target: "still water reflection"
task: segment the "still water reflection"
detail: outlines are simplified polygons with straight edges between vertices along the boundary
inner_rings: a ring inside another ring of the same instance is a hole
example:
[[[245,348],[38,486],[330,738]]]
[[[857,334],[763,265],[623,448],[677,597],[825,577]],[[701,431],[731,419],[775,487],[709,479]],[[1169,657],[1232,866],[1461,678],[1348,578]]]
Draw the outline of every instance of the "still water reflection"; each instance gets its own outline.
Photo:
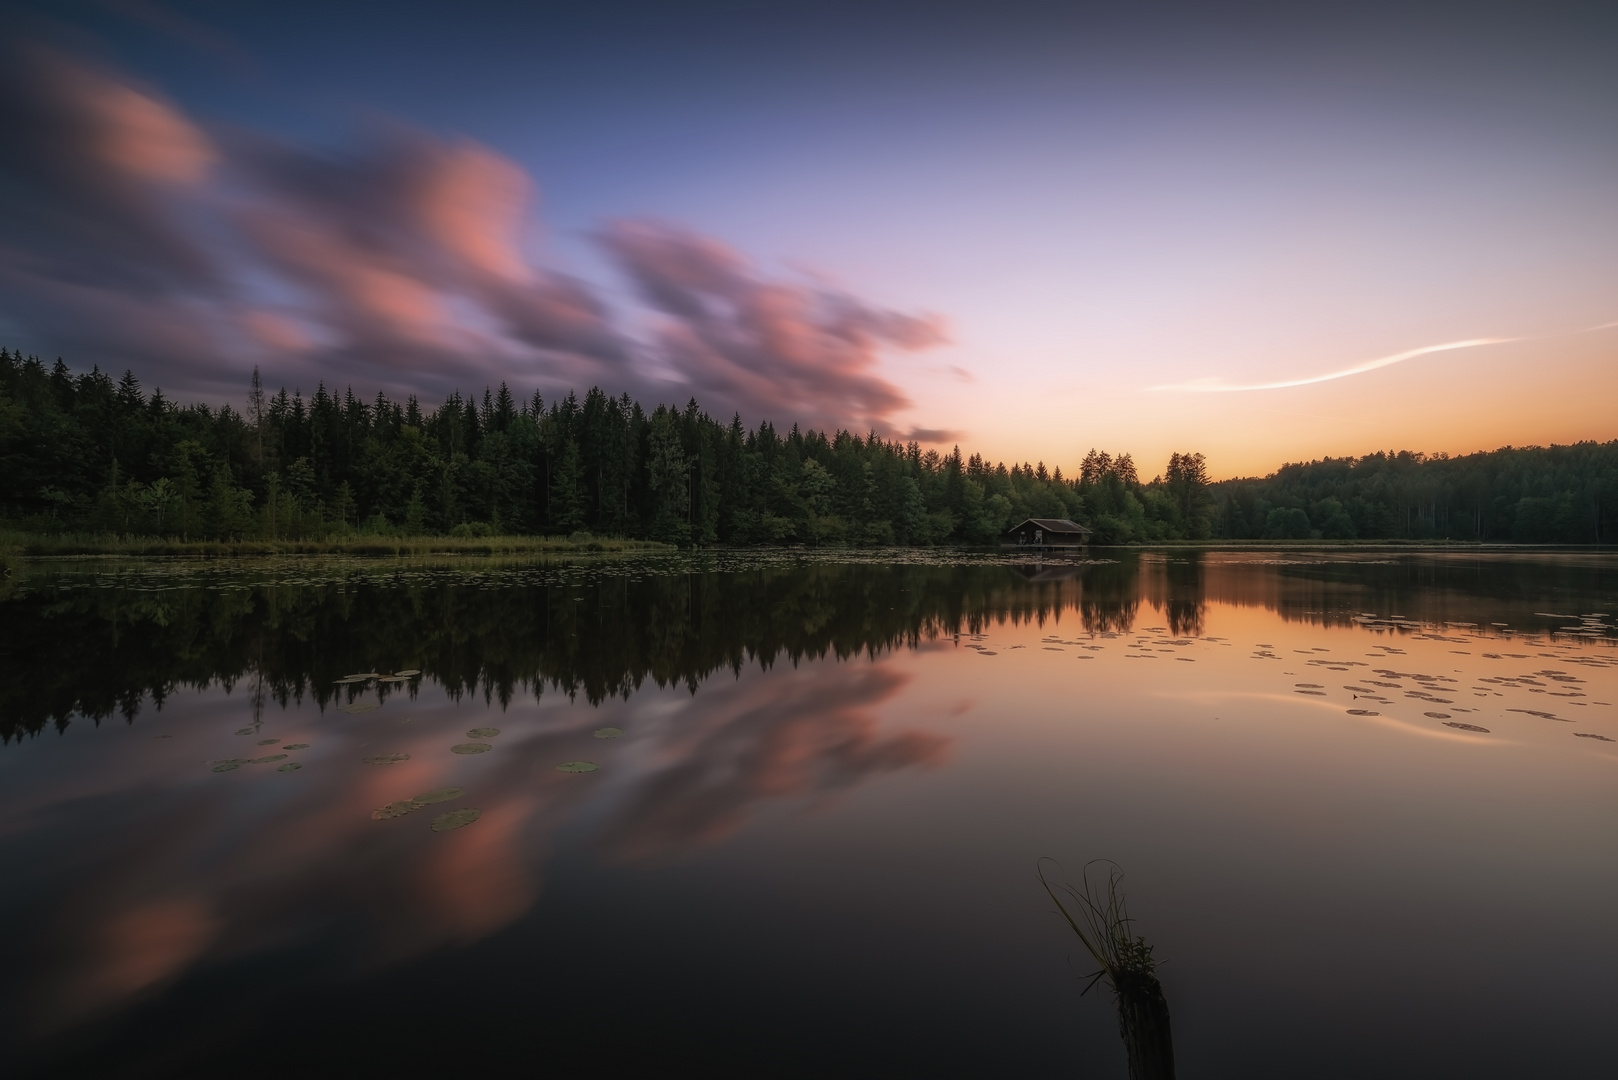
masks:
[[[662,1075],[686,1066],[717,1075],[1002,1075],[1039,1068],[1113,1077],[1124,1069],[1106,1001],[1078,996],[1084,967],[1032,876],[1037,856],[1122,862],[1140,928],[1158,944],[1184,1076],[1600,1073],[1618,962],[1614,765],[1618,765],[1618,566],[1603,556],[1140,554],[1102,562],[852,562],[746,555],[575,563],[268,563],[250,567],[78,564],[34,567],[0,604],[0,926],[0,1051],[30,1070],[145,1075],[522,1068],[559,1075]]]

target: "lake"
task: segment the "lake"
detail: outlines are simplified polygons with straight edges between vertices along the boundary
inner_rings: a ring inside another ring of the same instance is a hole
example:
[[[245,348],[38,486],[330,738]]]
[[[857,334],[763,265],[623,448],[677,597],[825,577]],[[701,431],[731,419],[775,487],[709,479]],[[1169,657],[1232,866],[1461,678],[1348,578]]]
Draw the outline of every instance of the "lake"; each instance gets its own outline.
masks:
[[[0,605],[0,1070],[12,1075],[515,1074],[569,1076],[1125,1076],[1115,1017],[1104,987],[1080,996],[1091,967],[1035,876],[1043,856],[1074,882],[1091,859],[1116,861],[1138,930],[1157,951],[1182,1077],[1600,1075],[1612,1069],[1608,1025],[1618,1001],[1618,558],[1597,553],[1103,551],[1040,562],[994,554],[730,552],[559,561],[283,559],[249,563],[71,561],[28,565]]]

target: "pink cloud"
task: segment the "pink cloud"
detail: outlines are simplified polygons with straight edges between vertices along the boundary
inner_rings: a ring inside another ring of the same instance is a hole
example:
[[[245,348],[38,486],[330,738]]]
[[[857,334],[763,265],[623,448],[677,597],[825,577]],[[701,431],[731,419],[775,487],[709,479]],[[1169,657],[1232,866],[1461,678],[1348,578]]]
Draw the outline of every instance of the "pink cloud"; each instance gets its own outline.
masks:
[[[902,390],[879,374],[880,351],[884,346],[905,350],[923,349],[947,340],[940,320],[871,307],[851,295],[821,288],[765,280],[735,252],[716,241],[668,225],[646,222],[614,222],[600,238],[649,303],[670,317],[659,335],[658,351],[678,380],[719,415],[738,410],[753,420],[795,421],[816,426],[891,429],[891,417],[911,404]]]
[[[473,143],[454,146],[437,148],[435,167],[423,178],[417,194],[417,209],[428,231],[446,251],[455,254],[474,272],[522,282],[533,276],[517,245],[526,223],[533,185],[520,167]]]
[[[168,103],[105,72],[51,52],[36,50],[23,63],[29,77],[39,82],[41,100],[58,127],[55,141],[64,158],[75,158],[101,171],[110,171],[123,178],[185,187],[199,184],[219,158],[207,136]]]
[[[618,389],[636,381],[628,348],[611,323],[610,313],[584,284],[528,259],[522,242],[536,227],[531,218],[532,183],[518,167],[483,147],[395,129],[365,142],[357,152],[339,156],[262,143],[246,147],[236,165],[243,187],[251,193],[233,216],[252,253],[299,297],[306,319],[319,323],[346,375],[417,388],[443,389],[505,379],[558,391],[604,381]]]
[[[162,98],[109,72],[34,46],[0,53],[0,124],[7,136],[0,143],[0,171],[7,183],[8,211],[0,220],[5,265],[42,280],[94,282],[148,295],[208,281],[215,265],[202,248],[174,227],[175,195],[192,194],[209,179],[219,153],[205,134]]]
[[[294,320],[274,312],[258,310],[249,310],[242,315],[242,323],[247,332],[272,349],[284,352],[302,352],[314,345],[310,335]]]
[[[0,168],[16,198],[0,224],[0,316],[22,330],[24,347],[118,370],[126,366],[172,394],[237,394],[255,364],[273,385],[315,381],[430,395],[504,381],[553,393],[597,385],[652,400],[695,396],[714,415],[898,434],[894,419],[911,401],[880,369],[883,351],[925,349],[946,340],[939,319],[884,309],[830,287],[767,278],[730,247],[687,230],[648,222],[614,222],[599,238],[658,317],[650,341],[634,341],[595,288],[539,259],[535,183],[521,167],[483,145],[397,128],[371,133],[340,154],[236,132],[216,140],[165,99],[117,74],[45,49],[30,49],[0,71],[0,116],[10,137],[0,144]]]

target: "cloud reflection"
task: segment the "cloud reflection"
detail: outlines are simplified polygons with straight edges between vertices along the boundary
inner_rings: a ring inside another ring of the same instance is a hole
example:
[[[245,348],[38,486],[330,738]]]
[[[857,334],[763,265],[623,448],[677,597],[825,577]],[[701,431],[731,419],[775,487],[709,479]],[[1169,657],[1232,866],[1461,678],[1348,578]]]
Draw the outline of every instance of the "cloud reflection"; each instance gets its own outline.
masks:
[[[603,831],[602,845],[620,859],[644,858],[720,839],[738,830],[762,803],[775,799],[829,797],[877,776],[910,768],[934,768],[946,760],[950,739],[914,729],[880,735],[874,708],[895,696],[908,679],[885,666],[839,672],[840,678],[830,681],[824,668],[816,665],[711,690],[670,726],[656,766],[642,779]]]
[[[440,946],[478,940],[520,919],[541,895],[543,870],[563,831],[605,817],[607,822],[588,844],[618,859],[640,859],[721,841],[767,805],[787,800],[820,801],[897,770],[937,767],[946,757],[950,740],[922,730],[882,731],[876,709],[903,688],[907,678],[885,666],[822,661],[744,675],[696,694],[669,689],[578,710],[558,702],[531,723],[531,706],[518,703],[487,759],[469,762],[448,753],[447,721],[459,729],[468,716],[453,704],[416,705],[410,727],[386,711],[340,721],[290,713],[273,723],[315,744],[304,770],[288,776],[249,769],[178,787],[162,756],[179,744],[152,743],[138,766],[117,754],[79,763],[71,784],[43,788],[74,808],[146,802],[161,809],[113,823],[96,811],[44,809],[69,815],[56,824],[75,839],[34,868],[55,895],[76,897],[70,909],[24,911],[40,928],[28,962],[30,984],[50,987],[34,997],[33,1029],[59,1032],[190,972],[291,950],[316,951],[315,967],[339,976],[377,969]],[[557,762],[603,751],[589,731],[611,719],[629,729],[603,773],[583,778],[559,773]],[[371,820],[370,809],[448,783],[467,787],[465,797],[394,820]],[[427,828],[438,811],[473,805],[485,811],[474,825],[442,835]],[[170,702],[175,723],[193,709],[199,724],[219,704],[216,692]],[[393,767],[358,764],[366,748],[382,745],[411,759]]]

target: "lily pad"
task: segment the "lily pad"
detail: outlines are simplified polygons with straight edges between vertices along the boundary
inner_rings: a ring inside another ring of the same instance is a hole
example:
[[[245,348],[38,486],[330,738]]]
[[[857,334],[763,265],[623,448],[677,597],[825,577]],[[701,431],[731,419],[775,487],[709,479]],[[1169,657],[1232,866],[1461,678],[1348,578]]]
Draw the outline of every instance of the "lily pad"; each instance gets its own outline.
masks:
[[[219,773],[231,771],[251,762],[251,759],[228,759],[213,763],[213,771]]]
[[[1600,740],[1601,741],[1611,742],[1615,740],[1599,734],[1582,732],[1572,733],[1577,737]]]
[[[556,767],[560,771],[571,773],[585,773],[599,770],[599,765],[593,762],[580,760],[565,762]]]
[[[499,735],[501,729],[490,727],[479,727],[467,731],[466,736],[471,739],[482,739],[494,737]]]
[[[1478,733],[1490,733],[1490,729],[1479,726],[1461,722],[1453,721],[1446,721],[1444,726],[1448,726],[1460,730]]]
[[[244,736],[254,734],[255,732],[253,728],[249,727],[245,728],[239,729],[234,733],[239,736]]]
[[[411,754],[391,754],[370,756],[363,759],[363,763],[374,765],[387,765],[410,760]]]
[[[1427,711],[1423,715],[1430,718],[1444,720],[1449,718],[1452,714],[1448,713],[1432,711]]]
[[[277,772],[295,772],[302,768],[302,764],[298,762],[289,762],[278,767]]]
[[[598,739],[614,739],[620,737],[623,733],[622,729],[611,726],[599,728],[594,731],[594,737]]]
[[[1348,715],[1365,716],[1380,716],[1379,712],[1373,710],[1359,709],[1347,709]]]
[[[481,742],[470,742],[453,745],[450,750],[455,754],[468,755],[485,753],[493,749],[492,744]]]
[[[253,759],[251,763],[256,764],[268,763],[283,760],[289,755],[281,754],[268,755]]]
[[[394,802],[373,811],[371,815],[373,820],[384,820],[402,817],[427,805],[447,801],[464,795],[464,789],[452,788],[437,789],[407,799]]]
[[[258,740],[257,745],[264,746],[271,745],[279,741],[273,738],[271,739]]]
[[[413,677],[422,674],[421,669],[406,669],[393,673],[397,676],[404,677]]]
[[[310,744],[304,743],[293,743],[284,745],[281,749],[288,750],[300,750],[309,748]]]
[[[380,707],[378,703],[362,701],[340,706],[339,709],[345,713],[354,714],[358,714],[376,709]]]
[[[473,823],[481,817],[483,811],[478,808],[463,808],[444,813],[432,820],[431,827],[434,832],[444,832],[454,830]]]

